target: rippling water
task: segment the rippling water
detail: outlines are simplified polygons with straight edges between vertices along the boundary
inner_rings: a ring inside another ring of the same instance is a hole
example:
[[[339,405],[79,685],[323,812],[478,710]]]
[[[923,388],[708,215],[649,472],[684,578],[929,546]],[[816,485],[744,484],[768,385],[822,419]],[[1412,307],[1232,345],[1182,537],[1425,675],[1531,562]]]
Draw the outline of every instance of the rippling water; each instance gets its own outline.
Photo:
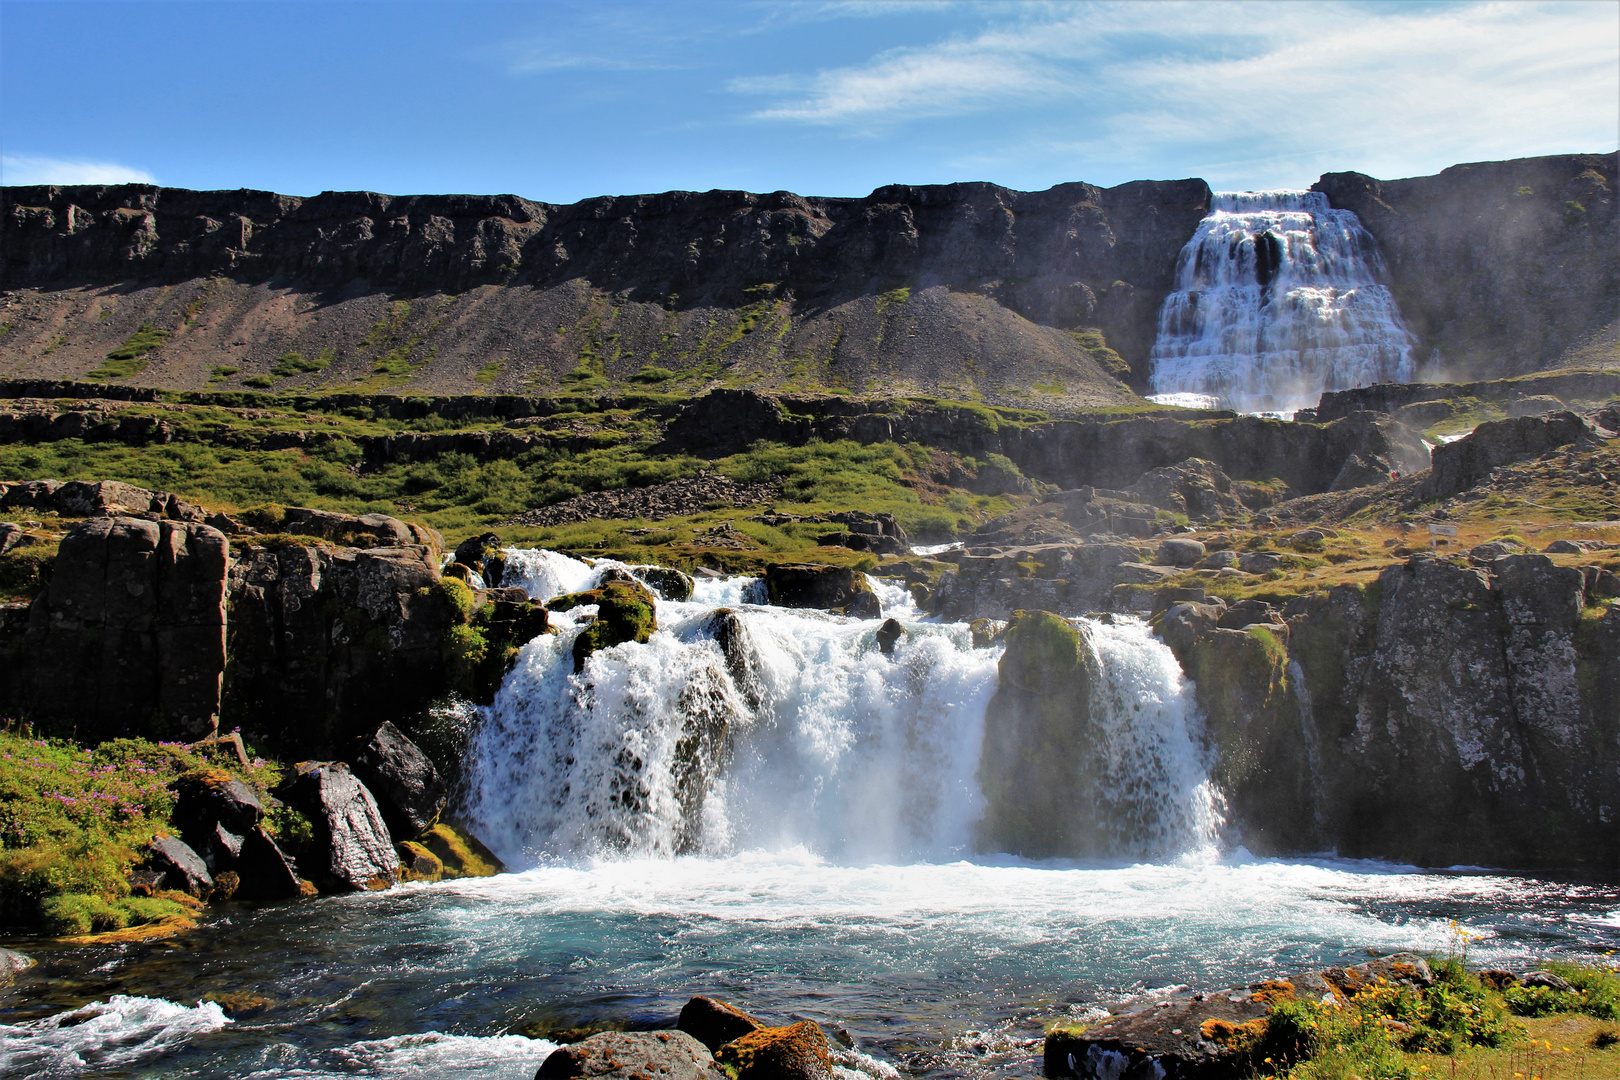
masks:
[[[839,866],[803,853],[748,853],[725,858],[650,858],[545,866],[514,875],[254,909],[236,908],[180,940],[106,953],[59,949],[38,953],[52,978],[41,995],[0,1012],[0,1064],[9,1075],[324,1076],[328,1075],[529,1077],[553,1044],[528,1038],[589,1024],[665,1025],[692,993],[714,994],[774,1019],[808,1017],[849,1036],[870,1058],[915,1076],[1037,1075],[1041,1023],[1118,996],[1176,984],[1222,984],[1378,951],[1449,948],[1452,919],[1486,936],[1472,948],[1476,959],[1512,965],[1555,951],[1572,955],[1620,947],[1620,890],[1484,874],[1436,874],[1374,864],[1227,859],[1182,865],[1082,865],[1004,862]],[[237,1019],[228,1017],[204,998],[231,1002]],[[95,1015],[61,1013],[96,1001]]]

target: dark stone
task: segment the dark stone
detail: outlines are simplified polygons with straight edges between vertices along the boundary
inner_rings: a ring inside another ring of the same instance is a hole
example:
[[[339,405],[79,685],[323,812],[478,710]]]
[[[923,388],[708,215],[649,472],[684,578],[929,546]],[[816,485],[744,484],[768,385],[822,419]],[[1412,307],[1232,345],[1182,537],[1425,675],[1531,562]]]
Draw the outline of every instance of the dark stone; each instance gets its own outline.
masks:
[[[1525,973],[1519,977],[1519,982],[1526,987],[1540,987],[1559,992],[1567,992],[1573,989],[1570,983],[1561,977],[1550,972],[1538,970]]]
[[[244,835],[240,856],[234,871],[238,875],[239,884],[234,893],[235,899],[250,900],[275,900],[296,898],[304,894],[303,884],[300,880],[295,863],[263,828],[256,828]]]
[[[341,892],[384,888],[398,883],[399,862],[389,831],[372,795],[342,762],[303,762],[277,792],[279,798],[310,820],[314,838],[294,852],[300,867],[324,891]]]
[[[433,764],[412,741],[391,723],[384,722],[356,752],[352,763],[355,776],[371,791],[394,839],[400,841],[413,839],[436,821],[446,802],[446,787]]]
[[[159,888],[179,890],[201,899],[213,888],[213,879],[202,858],[187,844],[175,837],[161,836],[154,839],[149,846],[147,866],[160,875]]]
[[[1057,1028],[1048,1033],[1043,1047],[1043,1071],[1047,1077],[1073,1077],[1082,1080],[1180,1080],[1242,1076],[1251,1071],[1250,1054],[1262,1036],[1270,1003],[1240,990],[1173,999],[1107,1018],[1082,1030]]]
[[[1525,417],[1481,423],[1465,438],[1434,448],[1431,459],[1431,471],[1422,488],[1423,499],[1443,498],[1465,491],[1489,476],[1493,469],[1535,457],[1557,447],[1594,440],[1593,432],[1574,412],[1563,411],[1546,416]]]
[[[556,1050],[545,1059],[536,1074],[536,1080],[566,1080],[604,1078],[612,1080],[646,1080],[652,1076],[663,1080],[727,1080],[727,1076],[701,1042],[685,1032],[677,1030],[648,1032],[603,1032]]]
[[[184,839],[194,850],[201,851],[207,847],[216,826],[239,836],[250,832],[265,817],[265,808],[255,793],[239,779],[223,770],[208,769],[185,775],[170,785],[177,794],[176,807],[172,819]]]
[[[876,640],[882,652],[887,655],[893,653],[897,643],[905,631],[902,625],[896,620],[891,618],[886,620],[876,632]]]
[[[714,1053],[722,1045],[765,1026],[759,1021],[731,1005],[708,997],[695,996],[682,1007],[677,1024],[678,1029],[691,1035]]]
[[[766,567],[764,581],[769,602],[776,606],[796,608],[818,608],[837,611],[864,618],[881,616],[881,604],[877,602],[863,573],[848,567],[795,564],[772,564]],[[859,610],[850,610],[858,604]]]
[[[669,601],[688,601],[692,598],[694,587],[693,579],[680,571],[672,568],[648,565],[635,567],[634,572],[663,599]]]

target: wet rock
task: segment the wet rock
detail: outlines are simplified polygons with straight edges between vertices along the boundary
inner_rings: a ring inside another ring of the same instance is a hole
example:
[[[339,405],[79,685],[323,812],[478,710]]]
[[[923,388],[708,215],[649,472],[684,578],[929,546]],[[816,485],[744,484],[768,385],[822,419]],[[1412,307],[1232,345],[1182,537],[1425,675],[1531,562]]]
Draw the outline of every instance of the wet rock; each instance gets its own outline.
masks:
[[[276,900],[297,898],[307,893],[293,860],[262,827],[256,827],[244,836],[236,866],[233,870],[216,875],[216,884],[223,886],[227,877],[234,874],[239,883],[233,891],[235,899],[250,900]]]
[[[597,650],[628,642],[645,643],[657,629],[656,600],[647,587],[632,578],[628,581],[613,580],[595,590],[553,598],[546,606],[552,610],[569,610],[577,606],[594,605],[598,608],[596,618],[578,634],[573,646],[576,673],[583,670],[586,659]]]
[[[469,831],[450,822],[440,821],[413,840],[399,842],[396,849],[400,857],[402,880],[431,882],[450,879],[493,876],[504,871],[505,867],[497,857]]]
[[[556,1050],[545,1059],[536,1074],[536,1080],[567,1080],[601,1078],[613,1080],[645,1080],[654,1076],[661,1080],[729,1080],[705,1046],[685,1031],[603,1032]]]
[[[881,602],[874,593],[868,591],[856,594],[844,608],[844,614],[852,618],[867,619],[877,619],[882,617],[882,609]]]
[[[718,1050],[722,1045],[764,1027],[761,1022],[729,1004],[707,997],[695,996],[682,1007],[677,1024],[678,1029],[691,1035],[713,1052]]]
[[[693,594],[694,586],[693,579],[676,569],[652,565],[634,567],[634,572],[664,600],[682,602],[690,600]]]
[[[187,844],[175,837],[161,836],[150,842],[146,866],[159,875],[158,888],[178,890],[199,898],[203,897],[214,887],[213,879],[203,859]]]
[[[298,764],[295,774],[277,791],[278,797],[309,819],[314,837],[294,852],[300,868],[324,891],[353,891],[385,888],[398,882],[399,864],[388,829],[372,795],[342,762],[306,762]]]
[[[796,608],[820,608],[863,617],[877,617],[881,615],[881,604],[874,613],[869,610],[876,598],[864,573],[848,567],[795,564],[771,564],[765,569],[764,582],[770,603],[778,606]],[[861,606],[859,611],[850,610],[855,605]]]
[[[986,648],[1002,641],[1009,625],[1006,621],[986,618],[979,618],[971,621],[969,625],[970,635],[973,649]]]
[[[0,986],[7,986],[14,985],[17,976],[36,965],[37,961],[27,955],[10,949],[0,948]]]
[[[435,823],[446,802],[446,787],[432,762],[407,736],[391,723],[384,722],[355,753],[352,764],[355,775],[373,795],[394,839],[400,841],[412,839]]]
[[[715,1053],[715,1060],[737,1080],[828,1080],[833,1074],[828,1041],[822,1029],[813,1022],[803,1021],[783,1027],[760,1027],[721,1046]]]
[[[876,641],[883,654],[892,654],[904,631],[903,627],[897,620],[890,618],[885,621],[876,632]]]
[[[1110,1017],[1084,1029],[1056,1028],[1047,1035],[1043,1050],[1043,1071],[1047,1077],[1074,1077],[1083,1080],[1160,1080],[1243,1075],[1251,1069],[1250,1058],[1264,1036],[1271,1004],[1244,991],[1179,998]]]
[[[1155,557],[1155,563],[1159,565],[1182,567],[1191,567],[1204,558],[1206,553],[1205,546],[1199,541],[1183,538],[1167,538],[1159,544]]]

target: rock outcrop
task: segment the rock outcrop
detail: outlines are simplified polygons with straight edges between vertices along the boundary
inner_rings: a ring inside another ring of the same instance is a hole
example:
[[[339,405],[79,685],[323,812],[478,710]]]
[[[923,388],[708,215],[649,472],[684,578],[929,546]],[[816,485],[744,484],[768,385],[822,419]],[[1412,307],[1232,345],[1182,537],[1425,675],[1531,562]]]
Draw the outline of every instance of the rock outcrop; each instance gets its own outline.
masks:
[[[1219,768],[1243,842],[1259,854],[1335,849],[1346,856],[1392,858],[1427,866],[1465,864],[1576,869],[1611,874],[1620,868],[1620,845],[1614,823],[1620,808],[1620,609],[1600,593],[1601,571],[1559,565],[1543,554],[1500,555],[1483,566],[1422,555],[1388,568],[1366,589],[1346,585],[1291,601],[1280,613],[1260,605],[1171,605],[1158,628],[1195,682],[1219,755]]]
[[[1357,173],[1326,174],[1313,186],[1326,193],[1333,206],[1353,210],[1379,244],[1403,318],[1418,338],[1414,356],[1425,362],[1438,351],[1438,372],[1452,378],[1486,378],[1520,374],[1551,366],[1568,350],[1613,324],[1620,309],[1620,217],[1617,213],[1617,157],[1613,154],[1556,156],[1456,165],[1434,176],[1382,181]]]
[[[1593,432],[1574,412],[1561,411],[1545,416],[1525,416],[1480,424],[1466,437],[1433,450],[1431,470],[1421,489],[1425,499],[1444,498],[1468,489],[1489,476],[1493,469],[1528,459],[1565,445],[1593,441]]]
[[[863,618],[880,616],[882,607],[863,573],[848,567],[794,564],[771,564],[766,569],[764,583],[769,602],[777,606],[799,608],[819,608]]]
[[[421,545],[356,549],[311,544],[245,549],[230,570],[229,670],[224,689],[225,708],[246,733],[276,751],[316,756],[330,755],[383,722],[413,715],[445,689],[446,671],[441,642],[455,617],[434,587],[440,576],[432,547]]]
[[[33,602],[21,651],[28,665],[14,690],[19,707],[40,716],[76,723],[80,738],[104,738],[124,734],[195,738],[208,734],[218,722],[221,683],[226,661],[226,571],[230,544],[216,528],[190,522],[100,516],[74,526],[61,542],[50,584]]]
[[[372,793],[395,841],[413,840],[437,820],[447,801],[447,788],[430,759],[392,723],[385,722],[354,752],[351,764],[355,775]]]

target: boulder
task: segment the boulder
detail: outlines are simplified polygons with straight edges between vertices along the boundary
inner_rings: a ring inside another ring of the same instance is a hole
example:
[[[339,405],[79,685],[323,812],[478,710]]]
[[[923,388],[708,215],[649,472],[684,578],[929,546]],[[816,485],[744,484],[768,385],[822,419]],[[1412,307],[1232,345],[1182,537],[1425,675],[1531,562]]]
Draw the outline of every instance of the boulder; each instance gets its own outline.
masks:
[[[643,565],[632,568],[635,574],[664,600],[681,602],[688,601],[692,598],[694,587],[693,579],[676,569],[653,565]]]
[[[892,654],[904,631],[903,627],[897,620],[890,618],[885,621],[876,632],[876,641],[881,651],[886,655]]]
[[[242,840],[239,857],[233,870],[239,881],[233,897],[243,900],[276,900],[296,898],[308,894],[294,862],[263,827],[256,827],[245,834]]]
[[[973,648],[986,648],[1001,642],[1009,625],[1006,621],[986,618],[972,619],[969,625],[970,636]]]
[[[265,808],[256,794],[238,778],[224,770],[210,768],[187,773],[169,786],[176,792],[176,806],[171,819],[188,845],[198,853],[208,847],[216,829],[222,829],[239,837],[251,831],[265,817]]]
[[[1218,570],[1238,567],[1240,559],[1239,553],[1231,550],[1214,551],[1195,564],[1196,568]]]
[[[202,898],[212,890],[214,883],[207,866],[195,850],[177,837],[159,836],[149,844],[146,866],[160,875],[157,887],[185,892],[194,897]]]
[[[310,820],[313,837],[294,852],[300,866],[323,891],[375,890],[398,884],[399,862],[386,824],[371,793],[342,762],[303,762],[277,792],[279,798]]]
[[[731,1005],[709,997],[695,996],[682,1007],[677,1024],[678,1029],[691,1035],[713,1052],[725,1044],[766,1026],[759,1021]]]
[[[439,821],[413,840],[403,841],[396,846],[401,860],[401,879],[409,881],[435,881],[458,878],[487,877],[503,872],[505,868],[499,859],[471,833],[451,822]]]
[[[1239,554],[1237,568],[1245,573],[1263,575],[1281,567],[1281,556],[1273,552],[1248,552]]]
[[[685,1031],[647,1032],[603,1032],[556,1050],[545,1059],[536,1074],[536,1080],[566,1080],[603,1078],[625,1080],[729,1080],[705,1046]]]
[[[1155,564],[1180,567],[1191,567],[1204,558],[1206,553],[1205,546],[1199,541],[1183,538],[1167,538],[1159,544],[1155,557]]]
[[[629,580],[611,580],[594,590],[556,597],[545,606],[557,612],[587,605],[597,606],[597,615],[576,637],[573,647],[575,673],[582,671],[586,660],[595,651],[628,642],[645,643],[657,629],[656,600],[646,586],[633,578]]]
[[[1559,539],[1550,543],[1543,549],[1544,553],[1553,554],[1583,554],[1586,550],[1579,543],[1567,539]]]
[[[0,522],[0,556],[14,548],[25,544],[32,539],[15,523],[7,522]]]
[[[796,564],[772,564],[766,567],[764,582],[769,602],[777,606],[795,608],[819,608],[865,617],[881,616],[881,604],[877,612],[870,612],[871,602],[877,600],[864,573],[849,567]]]
[[[384,722],[355,753],[352,762],[354,774],[373,795],[394,839],[401,842],[416,837],[436,821],[446,802],[446,786],[432,763],[408,737],[390,722]]]
[[[498,534],[491,532],[470,537],[457,546],[454,553],[454,561],[481,575],[486,585],[492,587],[499,587],[504,575],[505,559]]]
[[[715,1059],[728,1075],[738,1080],[829,1080],[834,1074],[826,1035],[818,1025],[808,1020],[781,1027],[760,1027],[721,1046],[715,1053]]]
[[[27,955],[10,949],[0,948],[0,986],[13,986],[17,976],[23,972],[36,965],[37,961]]]

